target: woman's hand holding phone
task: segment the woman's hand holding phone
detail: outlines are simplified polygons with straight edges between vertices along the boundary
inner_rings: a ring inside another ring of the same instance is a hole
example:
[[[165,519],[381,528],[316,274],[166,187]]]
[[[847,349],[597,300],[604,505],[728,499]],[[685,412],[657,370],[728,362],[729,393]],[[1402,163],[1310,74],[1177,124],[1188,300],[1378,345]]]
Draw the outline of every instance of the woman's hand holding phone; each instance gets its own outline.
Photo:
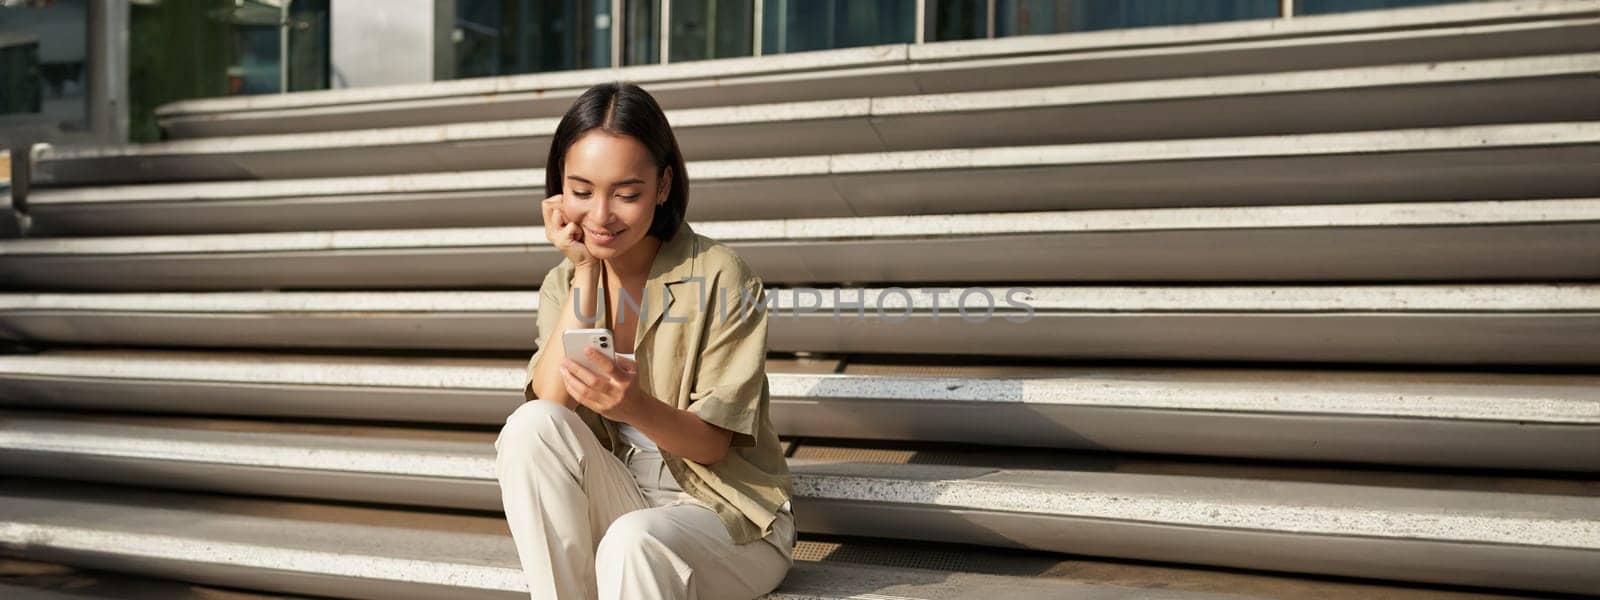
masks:
[[[609,329],[573,329],[564,334],[564,352],[567,356],[562,363],[560,371],[566,391],[577,402],[614,421],[633,423],[645,396],[637,379],[637,365],[633,359],[617,355],[604,342],[609,336]]]
[[[576,266],[581,266],[598,260],[589,252],[583,241],[583,228],[577,223],[568,221],[562,208],[563,196],[558,194],[547,198],[542,201],[543,220],[548,240],[569,260]]]

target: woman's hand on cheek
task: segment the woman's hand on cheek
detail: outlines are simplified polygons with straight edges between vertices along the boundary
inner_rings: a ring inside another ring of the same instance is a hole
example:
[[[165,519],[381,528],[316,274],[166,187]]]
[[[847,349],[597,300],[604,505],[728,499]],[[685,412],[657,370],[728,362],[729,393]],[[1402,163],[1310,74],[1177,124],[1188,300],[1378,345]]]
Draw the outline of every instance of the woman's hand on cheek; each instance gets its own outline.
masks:
[[[581,226],[567,217],[567,208],[564,203],[565,195],[559,194],[544,199],[541,206],[547,238],[559,251],[575,265],[581,265],[595,260],[583,242],[583,232]]]
[[[644,407],[642,403],[648,400],[638,384],[636,366],[629,358],[618,357],[614,363],[595,349],[586,347],[584,351],[592,362],[599,366],[600,372],[593,371],[569,358],[563,360],[561,371],[562,378],[568,392],[577,402],[614,421],[632,423]]]

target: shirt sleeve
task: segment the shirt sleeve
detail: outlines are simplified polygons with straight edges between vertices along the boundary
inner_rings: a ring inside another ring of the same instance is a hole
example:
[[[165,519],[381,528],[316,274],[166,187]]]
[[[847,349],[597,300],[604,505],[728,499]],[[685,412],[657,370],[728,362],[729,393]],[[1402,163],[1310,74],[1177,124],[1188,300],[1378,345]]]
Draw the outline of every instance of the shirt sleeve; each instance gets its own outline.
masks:
[[[754,446],[757,422],[768,392],[765,365],[768,338],[767,331],[768,324],[763,282],[753,274],[745,276],[738,291],[729,291],[725,309],[715,311],[708,318],[706,342],[702,351],[688,410],[706,422],[733,431],[731,446]],[[713,307],[722,298],[712,298]],[[721,292],[713,289],[712,294],[720,296]]]
[[[526,366],[523,392],[525,401],[531,401],[537,398],[532,386],[535,366],[544,348],[546,336],[557,327],[560,317],[560,310],[570,287],[570,281],[565,280],[560,264],[549,271],[540,287],[540,298],[536,316],[536,350]]]

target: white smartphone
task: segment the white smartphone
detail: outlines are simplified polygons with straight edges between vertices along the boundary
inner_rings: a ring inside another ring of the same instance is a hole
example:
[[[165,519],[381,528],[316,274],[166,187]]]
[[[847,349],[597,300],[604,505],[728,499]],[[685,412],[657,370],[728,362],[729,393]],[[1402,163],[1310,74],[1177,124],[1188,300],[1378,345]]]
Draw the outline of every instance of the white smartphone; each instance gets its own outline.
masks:
[[[593,363],[584,351],[585,347],[594,347],[614,362],[616,359],[612,333],[608,328],[582,328],[580,329],[568,329],[563,332],[563,346],[566,357],[570,358],[596,373],[604,372],[601,368]]]

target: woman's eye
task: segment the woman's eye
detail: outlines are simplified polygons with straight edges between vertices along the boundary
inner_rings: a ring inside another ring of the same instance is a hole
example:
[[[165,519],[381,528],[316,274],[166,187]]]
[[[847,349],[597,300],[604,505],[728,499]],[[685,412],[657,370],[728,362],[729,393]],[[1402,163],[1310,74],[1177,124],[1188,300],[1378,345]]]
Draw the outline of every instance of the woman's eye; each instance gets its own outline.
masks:
[[[619,197],[629,201],[635,200],[640,196],[636,194],[634,195],[619,195]]]
[[[591,196],[592,192],[586,191],[576,191],[576,189],[573,193],[575,197],[582,198],[587,198]]]

